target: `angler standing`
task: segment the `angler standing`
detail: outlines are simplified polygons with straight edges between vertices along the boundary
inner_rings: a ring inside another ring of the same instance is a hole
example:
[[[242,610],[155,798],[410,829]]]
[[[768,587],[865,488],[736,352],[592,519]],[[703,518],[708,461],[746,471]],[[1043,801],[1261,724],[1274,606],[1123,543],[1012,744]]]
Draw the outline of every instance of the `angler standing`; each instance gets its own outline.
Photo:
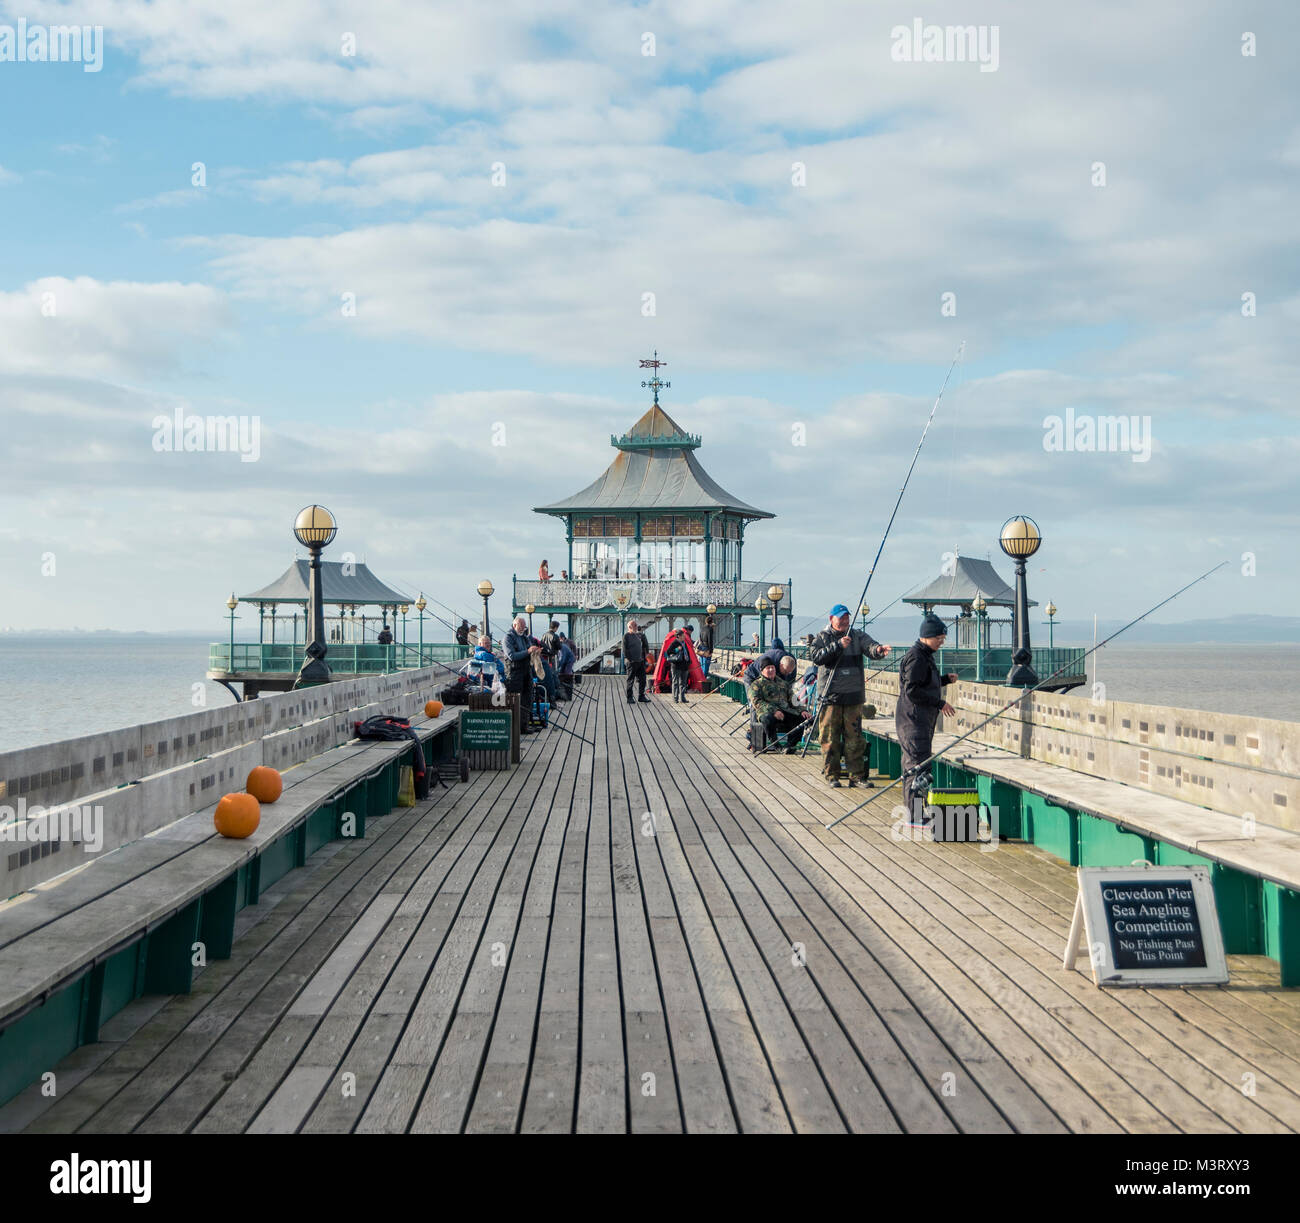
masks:
[[[629,620],[622,642],[622,652],[626,674],[626,694],[628,703],[634,703],[633,692],[634,682],[638,688],[637,702],[649,703],[649,699],[645,694],[649,648],[648,641],[644,633],[639,631],[637,621]]]
[[[518,694],[519,700],[521,734],[532,733],[533,682],[534,678],[533,659],[542,653],[542,647],[528,634],[526,618],[521,615],[516,617],[505,639],[505,649],[509,665],[509,678],[507,690]]]
[[[932,754],[933,737],[939,713],[953,716],[955,709],[944,699],[943,688],[958,679],[956,673],[939,674],[934,653],[943,646],[947,633],[946,626],[934,613],[926,613],[919,626],[918,639],[901,661],[899,671],[899,695],[896,706],[895,722],[902,753],[904,787],[910,823],[914,825],[923,823],[923,816],[916,815],[918,798],[923,809],[931,781],[930,770],[920,767]]]
[[[820,706],[818,724],[824,776],[832,787],[840,787],[840,756],[843,751],[851,789],[859,782],[866,782],[865,743],[860,729],[865,698],[864,663],[865,658],[880,659],[889,654],[892,647],[877,642],[862,630],[852,628],[849,608],[838,603],[830,610],[828,627],[815,637],[807,655],[819,668],[817,681]]]

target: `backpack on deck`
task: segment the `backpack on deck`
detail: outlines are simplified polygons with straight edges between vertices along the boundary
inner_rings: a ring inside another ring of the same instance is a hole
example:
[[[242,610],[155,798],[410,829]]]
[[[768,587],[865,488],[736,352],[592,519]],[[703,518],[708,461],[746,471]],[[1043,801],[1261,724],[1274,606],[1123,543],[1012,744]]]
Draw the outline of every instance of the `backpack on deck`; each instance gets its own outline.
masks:
[[[409,738],[415,749],[412,763],[416,800],[428,799],[429,793],[429,779],[422,747],[408,719],[389,715],[375,715],[365,720],[353,723],[357,739],[393,741]]]

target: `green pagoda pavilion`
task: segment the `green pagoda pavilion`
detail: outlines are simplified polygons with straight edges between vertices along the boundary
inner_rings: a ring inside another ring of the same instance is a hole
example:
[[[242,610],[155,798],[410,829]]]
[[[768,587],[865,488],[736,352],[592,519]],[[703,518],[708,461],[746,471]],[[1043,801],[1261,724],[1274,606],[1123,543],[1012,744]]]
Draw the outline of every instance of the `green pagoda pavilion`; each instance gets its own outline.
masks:
[[[654,643],[674,627],[693,622],[698,640],[703,617],[711,611],[716,615],[715,644],[739,644],[742,619],[772,612],[793,618],[790,587],[786,582],[779,605],[771,609],[768,583],[743,579],[742,556],[747,524],[776,516],[745,502],[722,488],[704,469],[695,454],[703,442],[699,434],[689,434],[660,406],[658,368],[665,364],[656,357],[641,364],[656,371],[643,385],[653,390],[653,404],[624,435],[610,437],[617,454],[602,475],[584,489],[563,500],[533,509],[564,521],[568,565],[555,563],[551,580],[513,580],[513,611],[566,619],[583,665],[618,645],[627,620],[634,618]]]

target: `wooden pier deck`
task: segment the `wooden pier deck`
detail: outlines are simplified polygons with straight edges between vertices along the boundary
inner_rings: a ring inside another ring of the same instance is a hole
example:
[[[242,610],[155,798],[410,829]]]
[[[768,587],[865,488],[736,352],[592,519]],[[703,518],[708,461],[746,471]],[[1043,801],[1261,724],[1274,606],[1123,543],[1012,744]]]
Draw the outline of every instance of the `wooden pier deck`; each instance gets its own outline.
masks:
[[[0,1113],[0,1126],[47,1133],[437,1131],[1267,1132],[1300,1130],[1300,991],[1278,989],[1276,964],[1261,957],[1231,957],[1232,987],[1191,990],[1103,990],[1059,965],[1074,900],[1074,872],[1036,848],[899,843],[890,836],[890,800],[827,833],[822,825],[866,795],[824,787],[814,759],[751,757],[720,722],[737,707],[718,697],[627,706],[618,679],[590,677],[562,722],[597,747],[555,729],[527,739],[520,767],[484,775],[371,823],[365,842],[336,842],[242,913],[233,956],[203,969],[191,995],[137,1000],[59,1067],[54,1100],[17,1100]]]

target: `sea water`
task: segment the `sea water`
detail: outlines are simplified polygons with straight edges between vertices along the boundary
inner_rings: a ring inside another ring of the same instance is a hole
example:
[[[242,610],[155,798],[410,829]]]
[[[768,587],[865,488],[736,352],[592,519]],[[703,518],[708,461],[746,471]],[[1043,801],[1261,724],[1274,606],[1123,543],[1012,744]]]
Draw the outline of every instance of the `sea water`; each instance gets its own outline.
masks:
[[[233,703],[230,692],[206,678],[208,639],[126,634],[47,637],[0,636],[0,751],[106,730]],[[1097,680],[1105,686],[1104,698],[1300,721],[1300,644],[1268,645],[1116,645],[1106,646],[1097,656]],[[1087,686],[1073,690],[1073,695],[1088,695]]]

